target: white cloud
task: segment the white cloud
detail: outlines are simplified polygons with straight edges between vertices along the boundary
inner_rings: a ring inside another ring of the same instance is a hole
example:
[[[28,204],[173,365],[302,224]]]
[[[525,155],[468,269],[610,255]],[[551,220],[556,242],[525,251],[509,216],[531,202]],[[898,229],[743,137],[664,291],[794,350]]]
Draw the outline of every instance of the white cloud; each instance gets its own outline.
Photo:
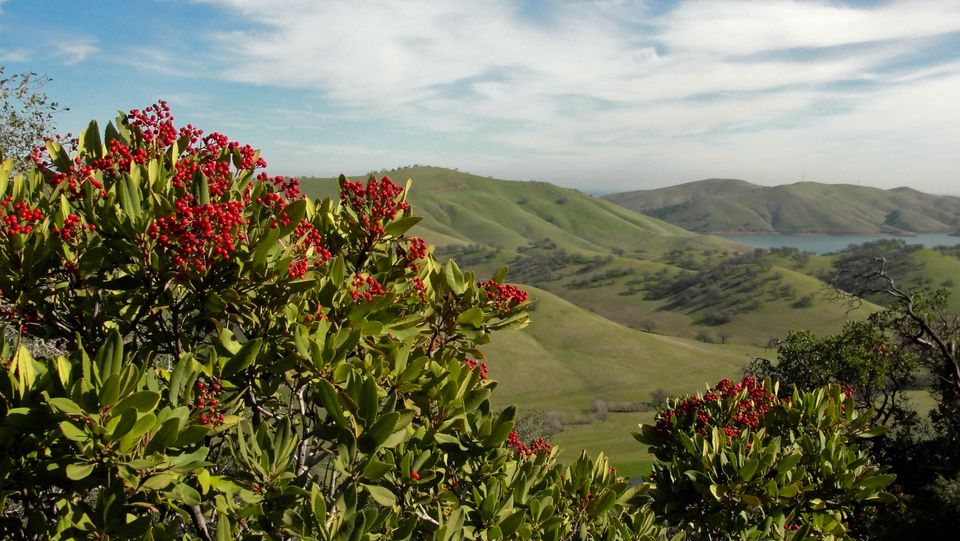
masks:
[[[410,125],[447,134],[468,134],[518,157],[498,160],[501,175],[587,182],[588,171],[624,172],[646,169],[670,181],[725,174],[772,182],[792,180],[797,169],[817,169],[823,181],[843,177],[855,170],[869,171],[876,183],[895,184],[910,164],[929,168],[931,182],[946,183],[960,165],[955,153],[942,155],[942,148],[960,143],[957,125],[960,53],[942,61],[889,68],[906,55],[921,55],[930,41],[960,31],[960,3],[929,0],[894,1],[866,9],[825,2],[704,0],[681,3],[675,10],[650,18],[642,5],[613,2],[570,2],[554,4],[548,16],[530,19],[507,0],[490,0],[467,3],[438,1],[319,3],[302,0],[204,0],[247,18],[253,28],[219,35],[222,78],[245,83],[302,88],[319,93],[336,107],[321,114]],[[910,161],[890,153],[903,139],[911,143]],[[358,148],[328,150],[352,161],[360,158]],[[473,156],[463,155],[463,168],[485,172]]]
[[[83,36],[84,37],[64,38],[60,39],[54,42],[57,57],[60,58],[65,65],[72,66],[80,63],[86,60],[90,56],[100,52],[97,39],[93,37]]]
[[[892,2],[879,8],[857,8],[834,3],[787,0],[767,0],[760,2],[741,2],[698,0],[683,3],[664,19],[662,39],[684,49],[717,53],[748,54],[780,49],[833,47],[842,45],[931,36],[960,30],[960,3],[939,0],[919,0]]]

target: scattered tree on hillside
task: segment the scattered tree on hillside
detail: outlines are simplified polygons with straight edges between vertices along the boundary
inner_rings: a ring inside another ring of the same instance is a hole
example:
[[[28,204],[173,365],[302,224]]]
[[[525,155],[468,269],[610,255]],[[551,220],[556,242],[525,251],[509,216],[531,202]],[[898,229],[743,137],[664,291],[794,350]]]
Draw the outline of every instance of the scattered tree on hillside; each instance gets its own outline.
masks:
[[[53,131],[53,116],[56,112],[64,110],[57,102],[53,101],[44,93],[43,88],[51,79],[33,72],[8,74],[3,66],[0,66],[0,161],[6,158],[13,158],[16,170],[23,170],[27,167],[30,155],[35,147],[43,145],[45,137]]]

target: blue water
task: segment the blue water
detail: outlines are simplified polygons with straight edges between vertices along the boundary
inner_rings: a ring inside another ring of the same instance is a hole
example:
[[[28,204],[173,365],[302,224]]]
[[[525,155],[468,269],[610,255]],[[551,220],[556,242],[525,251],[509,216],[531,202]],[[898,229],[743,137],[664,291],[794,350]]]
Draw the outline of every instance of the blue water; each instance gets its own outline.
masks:
[[[745,234],[743,235],[724,235],[723,237],[738,243],[757,248],[792,247],[800,250],[821,254],[841,250],[852,244],[861,244],[882,239],[900,239],[909,244],[920,244],[926,247],[941,246],[952,246],[960,244],[960,237],[943,234],[922,234],[906,237],[887,235],[865,236],[847,235],[833,236]]]

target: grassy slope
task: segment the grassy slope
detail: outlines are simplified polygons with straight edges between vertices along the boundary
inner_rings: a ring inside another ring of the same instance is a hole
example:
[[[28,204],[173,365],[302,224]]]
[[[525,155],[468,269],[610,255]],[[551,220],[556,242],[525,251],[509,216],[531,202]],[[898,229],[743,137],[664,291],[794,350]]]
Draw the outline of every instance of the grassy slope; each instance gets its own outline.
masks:
[[[790,330],[804,329],[819,333],[826,333],[838,330],[844,320],[862,318],[878,307],[868,303],[855,312],[849,312],[848,307],[825,299],[826,290],[823,282],[794,270],[774,266],[766,275],[779,274],[781,279],[776,285],[750,293],[763,301],[758,309],[737,314],[731,323],[713,326],[697,325],[698,320],[713,309],[706,307],[695,310],[667,310],[667,301],[647,300],[642,292],[635,295],[626,296],[619,294],[627,289],[625,282],[638,276],[628,276],[616,279],[600,287],[585,289],[570,289],[566,287],[567,278],[541,284],[544,288],[604,317],[634,328],[643,328],[645,321],[655,322],[654,331],[660,334],[693,338],[703,330],[717,340],[721,333],[728,335],[728,342],[765,346],[773,338],[785,336]],[[792,307],[794,299],[776,299],[771,290],[782,285],[791,285],[796,293],[796,299],[813,294],[814,300],[812,306],[805,308]],[[643,269],[645,264],[620,259],[610,266]]]
[[[491,376],[501,382],[496,400],[546,410],[552,409],[572,413],[588,408],[594,400],[647,400],[651,391],[661,388],[669,392],[692,391],[703,383],[734,375],[759,349],[751,346],[708,344],[674,337],[650,334],[625,327],[592,313],[542,290],[529,288],[537,303],[531,315],[533,322],[526,330],[502,333],[484,349],[489,361]]]
[[[616,249],[626,256],[617,258],[604,268],[626,268],[635,271],[636,275],[617,278],[599,288],[573,289],[566,286],[573,279],[572,270],[558,272],[563,278],[539,284],[554,294],[624,325],[638,327],[645,321],[656,321],[656,333],[693,338],[704,328],[695,324],[708,310],[681,312],[663,309],[666,303],[646,300],[643,294],[623,296],[626,281],[636,278],[645,271],[655,271],[665,266],[663,256],[672,249],[697,254],[704,250],[733,251],[740,248],[724,239],[696,234],[576,191],[541,182],[520,182],[496,180],[441,168],[419,167],[388,173],[396,180],[412,178],[411,202],[418,215],[425,217],[414,231],[436,245],[478,243],[503,249],[495,258],[473,267],[481,277],[516,257],[516,249],[536,240],[551,238],[557,248],[580,254],[609,256]],[[844,308],[827,303],[817,303],[815,309],[795,309],[787,302],[779,301],[737,317],[733,323],[706,330],[713,335],[727,333],[731,341],[755,345],[766,344],[771,337],[782,336],[790,329],[805,328],[818,332],[833,330],[847,315]],[[823,283],[797,273],[783,271],[784,281],[793,285],[799,295],[819,294]],[[304,180],[304,190],[315,196],[335,194],[333,180]],[[732,181],[730,190],[754,185],[740,181]]]
[[[647,401],[653,390],[661,388],[672,394],[699,390],[706,382],[715,383],[725,377],[735,377],[745,363],[760,352],[759,348],[730,345],[706,344],[690,340],[654,335],[627,328],[584,310],[545,291],[531,288],[531,293],[538,301],[531,315],[533,322],[526,330],[501,332],[484,350],[488,358],[491,377],[501,382],[494,396],[497,405],[519,404],[520,408],[575,414],[588,409],[595,400],[630,401]],[[574,459],[581,450],[607,453],[621,473],[635,475],[649,471],[650,458],[644,446],[630,436],[639,422],[649,422],[653,413],[640,413],[610,413],[606,420],[583,425],[569,426],[552,439],[562,447],[564,460]]]
[[[541,182],[523,182],[496,180],[441,168],[419,167],[389,173],[396,182],[410,177],[413,181],[410,199],[417,213],[424,218],[415,233],[423,235],[429,242],[441,234],[444,238],[435,244],[478,243],[513,250],[531,241],[548,237],[561,248],[588,253],[609,253],[614,248],[630,251],[643,250],[659,253],[668,249],[734,249],[734,244],[719,238],[699,235],[576,191]],[[335,184],[330,180],[304,179],[303,190],[313,196],[335,195]]]
[[[851,185],[805,182],[773,187],[763,187],[740,181],[710,179],[661,189],[627,192],[605,196],[609,200],[691,230],[705,232],[746,232],[817,233],[832,234],[853,233],[862,234],[910,232],[951,232],[960,228],[960,198],[926,194],[910,189],[885,190]]]

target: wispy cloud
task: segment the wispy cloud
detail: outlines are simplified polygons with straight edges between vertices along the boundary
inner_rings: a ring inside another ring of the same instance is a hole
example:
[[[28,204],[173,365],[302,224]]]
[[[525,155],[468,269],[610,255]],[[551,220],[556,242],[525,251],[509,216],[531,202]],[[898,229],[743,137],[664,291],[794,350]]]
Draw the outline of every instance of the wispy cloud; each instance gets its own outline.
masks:
[[[693,0],[659,14],[636,3],[595,1],[549,3],[540,13],[531,13],[506,0],[459,3],[441,1],[318,3],[296,0],[206,0],[244,18],[252,27],[216,35],[223,66],[216,72],[220,78],[249,84],[301,88],[318,93],[333,109],[323,111],[348,119],[369,118],[460,136],[466,134],[520,156],[512,176],[531,176],[533,167],[554,168],[563,180],[575,180],[596,165],[610,172],[647,170],[669,182],[700,175],[754,175],[753,180],[785,181],[799,168],[820,166],[817,156],[831,156],[837,167],[823,166],[824,176],[835,178],[876,161],[870,171],[889,184],[907,168],[889,154],[904,137],[933,145],[915,150],[938,162],[936,138],[960,143],[954,126],[960,121],[960,110],[947,97],[960,91],[957,78],[960,52],[936,40],[960,34],[960,4],[933,0],[893,0],[870,8],[833,2]],[[944,91],[935,115],[920,114],[929,104],[910,105],[910,99],[930,99]],[[939,45],[936,61],[908,61]],[[919,132],[896,135],[888,125]],[[886,153],[871,157],[866,148]]]
[[[82,37],[65,38],[54,41],[55,52],[55,56],[61,59],[64,64],[70,66],[76,65],[84,61],[91,56],[101,51],[97,38],[88,36],[80,36]]]
[[[26,62],[30,57],[30,50],[23,48],[14,48],[12,49],[0,49],[0,62]],[[2,14],[2,10],[0,10],[0,14]]]

